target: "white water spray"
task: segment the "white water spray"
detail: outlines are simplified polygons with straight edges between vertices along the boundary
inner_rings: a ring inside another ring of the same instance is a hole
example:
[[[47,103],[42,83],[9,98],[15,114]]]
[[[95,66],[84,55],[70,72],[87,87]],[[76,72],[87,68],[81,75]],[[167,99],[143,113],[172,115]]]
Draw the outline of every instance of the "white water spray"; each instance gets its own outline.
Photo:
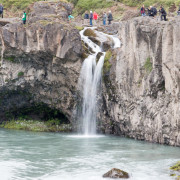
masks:
[[[105,52],[102,52],[102,50],[98,45],[94,43],[86,36],[84,36],[84,31],[88,28],[84,28],[80,33],[82,39],[94,52],[94,54],[89,55],[84,61],[82,67],[79,79],[78,89],[80,93],[80,95],[82,99],[80,111],[77,118],[80,120],[79,131],[85,135],[92,135],[96,134],[96,116],[98,111],[97,104],[97,95],[100,94],[100,86],[102,71],[103,63],[104,65]],[[103,38],[104,37],[110,37],[113,39],[114,43],[114,48],[120,47],[120,42],[118,38],[102,33],[95,31],[97,33]],[[98,62],[96,64],[96,57],[99,52],[103,53],[102,54]]]

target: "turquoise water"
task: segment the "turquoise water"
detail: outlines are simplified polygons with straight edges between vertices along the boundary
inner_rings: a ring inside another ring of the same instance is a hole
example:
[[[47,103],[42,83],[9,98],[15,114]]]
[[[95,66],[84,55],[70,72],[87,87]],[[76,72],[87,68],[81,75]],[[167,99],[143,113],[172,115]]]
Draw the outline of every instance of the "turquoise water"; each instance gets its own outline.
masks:
[[[112,168],[119,168],[128,172],[132,178],[129,179],[140,180],[163,180],[174,179],[169,176],[170,172],[169,167],[180,159],[180,148],[142,142],[129,139],[111,136],[104,136],[84,137],[70,134],[50,133],[38,133],[22,131],[0,129],[0,180],[29,180],[33,179],[42,180],[101,180],[103,174]]]

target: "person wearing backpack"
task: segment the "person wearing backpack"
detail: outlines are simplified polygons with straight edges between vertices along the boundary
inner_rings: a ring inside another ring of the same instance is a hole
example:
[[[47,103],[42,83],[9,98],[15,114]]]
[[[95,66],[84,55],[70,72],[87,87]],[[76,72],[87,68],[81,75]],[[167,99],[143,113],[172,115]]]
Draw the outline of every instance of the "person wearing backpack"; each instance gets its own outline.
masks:
[[[154,7],[152,7],[152,11],[154,16],[158,15],[157,14],[157,9]]]
[[[164,21],[167,21],[166,16],[167,14],[163,7],[161,6],[159,11],[161,14],[161,21],[162,21],[164,17]]]
[[[110,25],[112,20],[113,20],[113,17],[111,11],[109,11],[108,18],[108,25]]]
[[[150,6],[150,9],[148,9],[148,15],[154,17],[156,14],[157,16],[157,9],[154,7]]]

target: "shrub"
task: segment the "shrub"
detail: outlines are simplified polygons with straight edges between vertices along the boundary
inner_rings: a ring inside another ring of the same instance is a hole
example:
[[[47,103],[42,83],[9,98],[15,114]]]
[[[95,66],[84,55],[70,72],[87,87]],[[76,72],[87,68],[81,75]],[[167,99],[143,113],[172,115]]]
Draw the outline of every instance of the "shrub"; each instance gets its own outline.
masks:
[[[18,77],[22,77],[24,74],[24,72],[19,72],[18,75]]]

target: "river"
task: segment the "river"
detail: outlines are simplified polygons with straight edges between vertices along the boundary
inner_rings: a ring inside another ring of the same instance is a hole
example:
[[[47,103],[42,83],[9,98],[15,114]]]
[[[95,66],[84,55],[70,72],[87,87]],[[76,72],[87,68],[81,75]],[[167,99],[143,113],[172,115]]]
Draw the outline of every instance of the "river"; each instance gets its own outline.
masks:
[[[70,134],[52,133],[42,133],[1,129],[0,130],[0,180],[29,180],[33,179],[42,180],[102,180],[102,175],[112,168],[119,168],[128,172],[133,180],[159,180],[174,179],[168,175],[170,175],[169,167],[175,163],[180,159],[180,148],[143,142],[130,139],[112,136],[106,136],[102,135],[89,137]]]

